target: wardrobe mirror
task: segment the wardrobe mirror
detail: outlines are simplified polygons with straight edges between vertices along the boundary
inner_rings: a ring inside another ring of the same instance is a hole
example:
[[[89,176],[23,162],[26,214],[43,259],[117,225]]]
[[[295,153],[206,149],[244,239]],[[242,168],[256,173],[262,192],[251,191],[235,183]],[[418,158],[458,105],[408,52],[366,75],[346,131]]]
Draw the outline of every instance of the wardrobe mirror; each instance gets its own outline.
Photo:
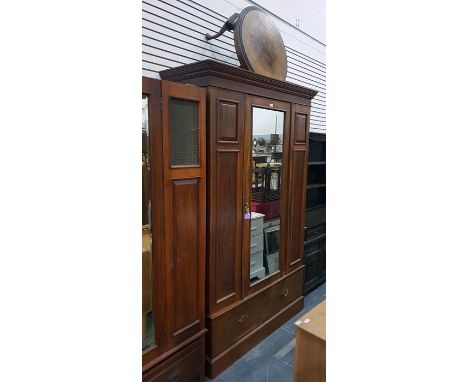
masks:
[[[154,344],[154,328],[153,324],[154,318],[154,313],[152,307],[152,245],[151,222],[151,189],[150,146],[150,133],[148,107],[149,106],[148,97],[143,94],[142,101],[142,282],[143,295],[142,308],[142,320],[143,350]]]
[[[251,200],[250,207],[251,236],[250,241],[250,283],[253,284],[280,271],[279,259],[280,243],[280,214],[282,179],[282,162],[283,146],[284,112],[257,107],[253,107],[252,122]]]

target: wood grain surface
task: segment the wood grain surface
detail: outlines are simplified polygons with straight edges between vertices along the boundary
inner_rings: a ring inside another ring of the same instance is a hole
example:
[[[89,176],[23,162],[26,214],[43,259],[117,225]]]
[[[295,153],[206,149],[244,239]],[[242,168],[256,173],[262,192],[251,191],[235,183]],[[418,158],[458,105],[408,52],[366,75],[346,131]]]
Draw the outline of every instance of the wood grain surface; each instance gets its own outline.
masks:
[[[281,80],[286,79],[287,69],[287,58],[284,43],[280,33],[270,16],[259,9],[255,7],[248,7],[242,11],[236,23],[234,33],[235,46],[238,57],[242,67],[253,71],[259,74]]]

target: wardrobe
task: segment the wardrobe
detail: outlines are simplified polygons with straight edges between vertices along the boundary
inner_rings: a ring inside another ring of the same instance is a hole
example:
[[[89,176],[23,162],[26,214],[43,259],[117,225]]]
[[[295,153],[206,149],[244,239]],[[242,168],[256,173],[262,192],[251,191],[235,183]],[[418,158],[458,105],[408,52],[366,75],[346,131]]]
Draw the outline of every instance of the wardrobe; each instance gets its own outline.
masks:
[[[206,150],[200,146],[200,153],[206,154],[206,264],[205,287],[197,290],[205,293],[204,318],[199,317],[197,325],[186,331],[203,333],[203,323],[208,331],[204,335],[206,346],[205,362],[207,375],[213,378],[303,308],[303,279],[304,217],[307,175],[310,102],[317,92],[299,85],[266,77],[247,70],[210,60],[206,60],[159,72],[162,79],[179,83],[204,92],[206,106]],[[169,203],[175,210],[166,209],[166,215],[183,214],[187,206],[182,196],[191,198],[193,207],[196,201],[192,195],[183,191],[179,195],[176,190],[188,190],[186,186],[172,188],[166,185],[166,189],[178,195],[177,203]],[[183,293],[192,294],[193,300],[183,299],[189,304],[202,300],[191,290]],[[196,195],[201,196],[203,178],[197,178]],[[200,200],[198,213],[202,215],[205,202]],[[175,285],[186,281],[178,279],[172,281]],[[179,329],[190,324],[188,319]],[[200,266],[202,254],[197,252]],[[198,168],[200,174],[205,175],[202,168]],[[171,289],[166,298],[175,292]],[[197,104],[202,107],[202,100]]]

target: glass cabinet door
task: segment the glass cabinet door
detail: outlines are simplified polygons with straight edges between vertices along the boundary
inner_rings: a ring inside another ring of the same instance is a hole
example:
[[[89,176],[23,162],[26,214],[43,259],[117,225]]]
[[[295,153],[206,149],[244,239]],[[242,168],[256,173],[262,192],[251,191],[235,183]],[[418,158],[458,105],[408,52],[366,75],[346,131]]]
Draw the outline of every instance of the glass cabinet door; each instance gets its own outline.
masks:
[[[152,239],[151,204],[151,165],[149,116],[148,109],[149,107],[148,96],[143,95],[142,100],[142,293],[142,346],[144,350],[155,344],[154,327],[154,315],[152,289]]]
[[[287,143],[285,143],[285,129],[287,114],[286,110],[273,110],[268,102],[264,102],[265,106],[260,102],[255,102],[251,109],[252,117],[250,140],[247,145],[251,150],[249,167],[250,171],[250,202],[248,206],[251,211],[246,211],[250,219],[250,233],[249,282],[251,286],[282,271],[282,260],[281,251],[284,251],[281,244],[283,213],[283,207],[286,196],[284,184],[287,180],[285,173],[286,166],[284,157],[287,153]]]

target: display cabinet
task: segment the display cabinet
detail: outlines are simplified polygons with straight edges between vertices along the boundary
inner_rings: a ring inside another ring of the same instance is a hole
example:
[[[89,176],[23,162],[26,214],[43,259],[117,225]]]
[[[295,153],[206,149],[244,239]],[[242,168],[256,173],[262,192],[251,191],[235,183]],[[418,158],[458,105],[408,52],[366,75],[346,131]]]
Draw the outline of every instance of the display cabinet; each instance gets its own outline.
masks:
[[[298,85],[267,77],[236,67],[209,60],[161,71],[160,78],[206,88],[207,126],[207,255],[206,290],[206,366],[208,376],[214,377],[291,317],[302,309],[304,215],[308,152],[310,102],[317,92]]]
[[[142,273],[143,381],[204,381],[205,287],[205,234],[206,230],[205,129],[206,122],[205,89],[147,78],[142,79],[142,102],[143,117],[142,140]]]

